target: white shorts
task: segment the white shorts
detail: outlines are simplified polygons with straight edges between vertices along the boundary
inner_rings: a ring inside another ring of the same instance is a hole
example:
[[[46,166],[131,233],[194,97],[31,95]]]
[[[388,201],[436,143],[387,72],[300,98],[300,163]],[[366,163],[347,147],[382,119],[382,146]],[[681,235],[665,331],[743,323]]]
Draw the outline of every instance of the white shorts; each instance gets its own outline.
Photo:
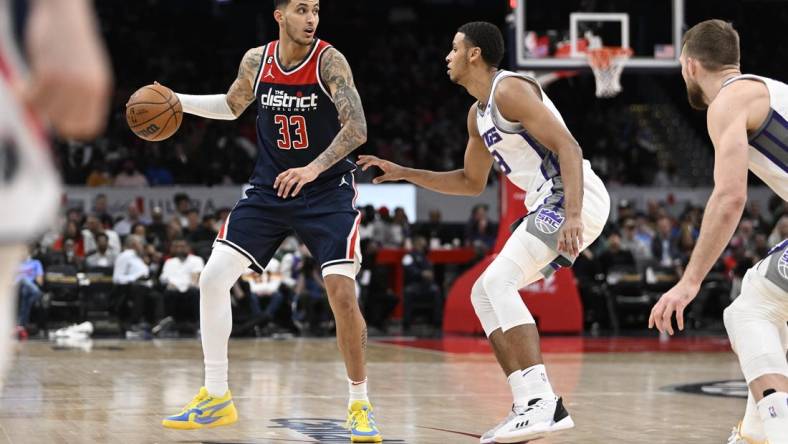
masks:
[[[557,237],[564,219],[562,208],[544,206],[528,214],[525,219],[514,231],[504,246],[500,254],[518,264],[522,270],[527,284],[548,276],[562,266],[569,266],[575,260],[557,253]],[[584,227],[581,251],[585,249],[597,239],[602,232],[608,219],[610,211],[610,197],[601,179],[589,168],[584,168],[584,191],[582,213],[582,220]],[[547,195],[543,201],[549,202]],[[529,256],[529,260],[522,259]]]

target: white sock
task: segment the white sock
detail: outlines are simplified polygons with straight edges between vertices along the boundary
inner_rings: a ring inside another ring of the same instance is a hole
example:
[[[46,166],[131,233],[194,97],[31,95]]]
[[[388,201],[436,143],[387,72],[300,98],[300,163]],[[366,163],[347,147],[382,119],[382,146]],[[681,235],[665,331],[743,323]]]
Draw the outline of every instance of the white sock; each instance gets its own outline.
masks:
[[[201,275],[200,282],[200,317],[201,339],[204,354],[205,374],[205,387],[212,396],[221,397],[225,395],[228,389],[228,342],[232,328],[232,319],[230,289],[251,262],[243,256],[225,245],[218,245],[213,251]]]
[[[526,387],[527,399],[531,400],[537,398],[548,399],[552,399],[556,398],[547,376],[545,366],[542,364],[537,364],[522,371],[522,376]]]
[[[757,403],[759,412],[768,441],[772,444],[784,444],[788,443],[788,393],[784,392],[774,392],[767,396]]]
[[[762,442],[766,440],[766,437],[762,422],[753,395],[748,391],[747,405],[740,429],[740,434],[745,437],[753,441]]]
[[[367,388],[367,381],[366,377],[363,381],[353,381],[348,377],[349,396],[349,400],[348,407],[355,401],[368,401]]]
[[[527,387],[521,370],[516,370],[506,378],[509,384],[512,392],[514,405],[520,407],[526,405],[529,399],[528,396]]]

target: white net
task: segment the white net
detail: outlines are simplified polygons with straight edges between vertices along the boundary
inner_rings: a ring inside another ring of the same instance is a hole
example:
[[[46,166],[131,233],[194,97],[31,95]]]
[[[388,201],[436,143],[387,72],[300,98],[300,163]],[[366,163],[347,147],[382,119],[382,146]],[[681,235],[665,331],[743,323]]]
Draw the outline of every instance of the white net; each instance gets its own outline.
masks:
[[[601,47],[603,48],[590,49],[586,52],[589,64],[593,71],[596,82],[596,96],[600,98],[608,98],[616,96],[622,89],[620,82],[621,75],[626,61],[629,59],[632,51],[628,48],[614,47]]]

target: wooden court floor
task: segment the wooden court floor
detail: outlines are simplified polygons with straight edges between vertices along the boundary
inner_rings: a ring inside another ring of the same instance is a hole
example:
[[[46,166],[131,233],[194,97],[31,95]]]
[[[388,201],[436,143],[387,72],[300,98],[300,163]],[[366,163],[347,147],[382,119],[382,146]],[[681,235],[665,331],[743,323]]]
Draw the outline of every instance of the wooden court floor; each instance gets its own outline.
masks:
[[[177,412],[196,392],[202,382],[201,348],[198,340],[138,341],[93,341],[76,348],[58,346],[50,342],[32,341],[20,344],[0,402],[0,443],[333,443],[350,441],[340,427],[344,419],[347,391],[343,367],[334,343],[331,339],[292,339],[288,340],[232,340],[230,347],[230,384],[240,414],[239,422],[227,427],[198,431],[169,431],[160,426],[161,417]],[[723,443],[744,409],[745,400],[675,392],[666,388],[675,384],[741,379],[734,355],[717,346],[718,351],[645,351],[638,347],[618,347],[629,352],[592,352],[559,346],[545,348],[549,375],[557,392],[563,395],[577,428],[535,442],[540,443]],[[406,341],[399,345],[371,340],[368,356],[371,398],[386,442],[418,444],[479,442],[477,437],[505,415],[511,401],[506,383],[491,354],[479,346],[449,352],[413,347]]]

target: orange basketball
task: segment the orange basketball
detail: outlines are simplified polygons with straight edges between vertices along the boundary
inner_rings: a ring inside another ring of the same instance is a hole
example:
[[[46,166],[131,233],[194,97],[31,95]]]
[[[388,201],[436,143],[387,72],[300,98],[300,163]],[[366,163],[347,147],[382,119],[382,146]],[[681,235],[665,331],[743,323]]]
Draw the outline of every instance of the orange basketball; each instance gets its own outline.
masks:
[[[159,84],[143,86],[133,94],[126,105],[126,116],[129,127],[136,135],[145,140],[152,141],[160,141],[171,137],[181,125],[183,114],[182,106],[176,94],[170,89]]]

